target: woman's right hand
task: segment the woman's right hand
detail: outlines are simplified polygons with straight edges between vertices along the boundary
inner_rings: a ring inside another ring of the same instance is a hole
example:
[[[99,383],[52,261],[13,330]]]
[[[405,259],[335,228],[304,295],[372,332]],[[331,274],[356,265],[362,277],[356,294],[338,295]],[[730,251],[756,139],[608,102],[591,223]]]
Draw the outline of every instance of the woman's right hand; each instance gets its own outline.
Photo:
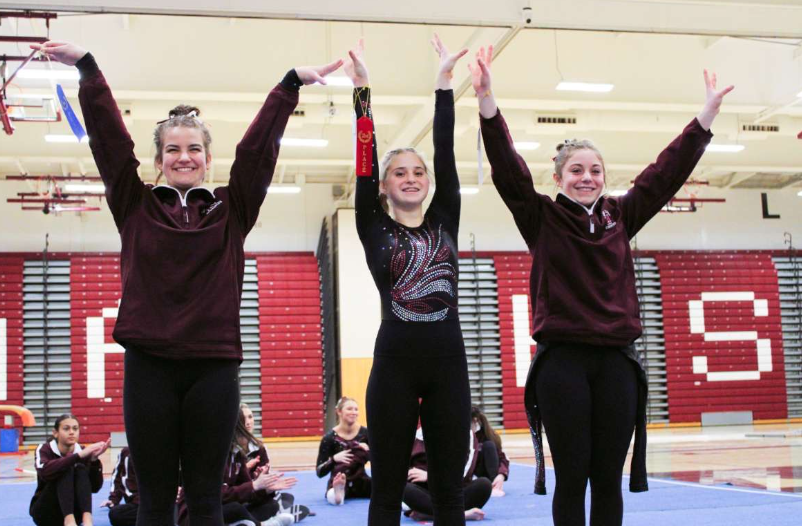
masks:
[[[86,50],[74,44],[63,42],[48,41],[41,44],[31,44],[30,48],[38,51],[48,58],[72,67],[82,58],[87,54]]]
[[[349,450],[344,450],[334,455],[332,458],[336,463],[341,463],[350,464],[353,460],[353,453]]]
[[[491,90],[491,66],[493,58],[493,46],[492,45],[487,48],[487,50],[483,47],[476,53],[475,62],[468,64],[471,75],[472,84],[479,102],[479,108],[481,116],[487,119],[494,117],[498,111],[498,108]]]
[[[491,91],[491,67],[493,56],[493,46],[491,45],[486,49],[482,46],[476,54],[474,62],[468,64],[471,75],[472,84],[474,88],[477,97],[483,97]]]
[[[344,66],[344,70],[346,74],[352,82],[355,87],[363,87],[368,86],[369,80],[368,71],[363,59],[364,47],[364,40],[360,38],[357,44],[356,49],[348,51],[348,57],[345,61]]]

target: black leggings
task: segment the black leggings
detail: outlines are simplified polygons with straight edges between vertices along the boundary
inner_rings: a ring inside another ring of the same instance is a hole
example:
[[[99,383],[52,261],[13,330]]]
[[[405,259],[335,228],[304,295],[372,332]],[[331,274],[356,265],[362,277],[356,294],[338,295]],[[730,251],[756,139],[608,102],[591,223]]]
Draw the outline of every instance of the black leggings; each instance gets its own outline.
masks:
[[[65,517],[73,514],[77,523],[81,524],[83,512],[91,512],[92,491],[87,466],[80,461],[66,471],[56,480],[49,483],[37,499],[31,506],[30,513],[33,520],[38,526],[63,526]]]
[[[271,501],[271,502],[259,505],[250,505],[237,502],[230,502],[223,505],[222,508],[223,520],[225,524],[233,523],[238,521],[247,520],[252,522],[258,526],[262,522],[278,514],[279,510],[278,503]]]
[[[481,450],[478,455],[476,467],[474,474],[478,477],[486,477],[492,482],[498,476],[499,472],[500,461],[497,449],[493,441],[487,440],[481,444]],[[466,508],[470,509],[467,504],[466,502]]]
[[[190,521],[193,526],[223,525],[221,497],[223,473],[239,411],[238,361],[220,359],[170,360],[129,349],[125,354],[124,399],[124,416],[131,457],[135,460],[140,494],[140,507],[137,522],[138,526],[172,526],[177,488],[179,484],[179,461]]]
[[[139,508],[138,504],[132,503],[122,503],[109,508],[109,521],[112,526],[135,526],[137,518],[138,508]]]
[[[431,517],[434,513],[431,495],[428,489],[423,486],[407,482],[404,492],[403,502],[412,510]],[[467,510],[475,508],[482,508],[490,498],[492,490],[492,482],[483,476],[472,481],[464,487],[464,508]]]
[[[401,504],[408,472],[411,452],[419,417],[422,425],[429,469],[429,487],[432,494],[436,526],[464,524],[464,511],[462,477],[468,453],[468,441],[470,430],[470,394],[466,360],[461,330],[457,319],[430,323],[416,322],[383,321],[376,339],[375,354],[366,395],[366,403],[371,465],[372,487],[368,524],[372,526],[397,526],[400,522]]]
[[[577,344],[568,344],[552,347],[539,360],[536,375],[536,394],[555,469],[556,485],[552,508],[553,521],[556,526],[585,526],[585,496],[588,479],[591,486],[591,510],[590,525],[595,526],[610,526],[621,525],[623,520],[622,473],[636,421],[638,386],[635,364],[618,349]]]

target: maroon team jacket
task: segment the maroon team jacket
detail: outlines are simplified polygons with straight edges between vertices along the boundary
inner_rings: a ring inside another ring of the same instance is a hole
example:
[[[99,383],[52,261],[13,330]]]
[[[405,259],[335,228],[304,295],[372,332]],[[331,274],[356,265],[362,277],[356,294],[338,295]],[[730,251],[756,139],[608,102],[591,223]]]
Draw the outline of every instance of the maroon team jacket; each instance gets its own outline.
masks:
[[[126,130],[119,110],[108,85],[90,53],[76,64],[81,74],[79,98],[90,140],[90,147],[106,189],[106,197],[121,238],[122,298],[113,337],[119,344],[169,358],[242,358],[239,311],[244,271],[243,241],[254,225],[271,181],[279,152],[279,142],[289,118],[298,102],[297,90],[288,89],[283,83],[274,88],[237,147],[228,185],[211,190],[201,187],[193,188],[184,196],[169,186],[153,186],[142,182],[136,173],[139,163],[134,154],[134,143]]]
[[[98,460],[91,461],[80,458],[78,454],[82,449],[80,445],[76,444],[73,454],[63,456],[58,448],[57,441],[53,439],[38,446],[35,452],[35,468],[37,476],[37,486],[30,504],[31,508],[49,484],[53,484],[62,476],[78,463],[84,463],[88,468],[92,492],[95,493],[99,491],[103,483],[102,463]]]
[[[130,451],[128,447],[124,447],[119,454],[112,477],[112,488],[108,498],[115,506],[121,502],[139,504],[139,497],[137,480],[133,462],[130,455]]]

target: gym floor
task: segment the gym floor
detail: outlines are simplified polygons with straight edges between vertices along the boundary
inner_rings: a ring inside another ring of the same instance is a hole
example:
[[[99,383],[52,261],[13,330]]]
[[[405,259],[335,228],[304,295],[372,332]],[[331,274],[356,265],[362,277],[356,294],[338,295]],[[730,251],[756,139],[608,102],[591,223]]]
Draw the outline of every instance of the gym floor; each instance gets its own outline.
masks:
[[[758,520],[772,524],[797,524],[802,512],[802,423],[784,423],[740,426],[655,428],[649,430],[648,469],[650,476],[650,492],[643,494],[625,494],[625,524],[746,524],[753,524]],[[485,508],[488,521],[505,524],[550,524],[550,496],[553,492],[554,474],[550,469],[547,473],[549,497],[537,497],[531,494],[534,458],[529,434],[519,433],[503,435],[504,448],[512,463],[510,479],[505,487],[508,496],[500,499],[492,499]],[[294,492],[297,502],[308,503],[318,515],[306,520],[310,523],[365,524],[367,511],[367,501],[351,502],[346,506],[336,508],[326,505],[323,499],[325,480],[317,479],[312,472],[317,453],[317,442],[269,442],[268,447],[274,469],[295,472],[300,481]],[[28,500],[36,482],[32,450],[19,453],[0,455],[0,483],[6,487],[0,492],[0,521],[10,526],[32,524],[27,516]],[[117,451],[113,449],[101,459],[108,479]],[[96,513],[96,525],[107,524],[105,510]],[[109,482],[94,499],[105,500]]]

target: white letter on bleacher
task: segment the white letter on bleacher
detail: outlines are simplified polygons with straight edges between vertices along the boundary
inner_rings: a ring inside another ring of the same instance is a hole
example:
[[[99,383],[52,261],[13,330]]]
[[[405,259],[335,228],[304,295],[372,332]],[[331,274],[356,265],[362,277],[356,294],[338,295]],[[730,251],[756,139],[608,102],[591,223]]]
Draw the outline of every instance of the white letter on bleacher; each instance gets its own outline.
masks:
[[[124,349],[118,343],[105,343],[105,319],[118,317],[118,308],[103,308],[101,317],[88,317],[86,327],[87,357],[87,398],[105,398],[105,353],[124,353]]]
[[[7,400],[8,394],[8,370],[7,366],[8,362],[7,331],[7,319],[3,318],[0,318],[0,400],[4,401]]]
[[[522,294],[512,296],[512,305],[514,348],[516,383],[516,387],[524,387],[532,357],[532,346],[536,344],[531,337],[529,330],[529,299],[528,295]]]
[[[692,356],[693,374],[706,374],[707,381],[727,381],[760,380],[760,372],[772,372],[771,344],[770,339],[759,339],[757,331],[733,331],[705,332],[704,307],[704,302],[727,301],[749,301],[753,303],[754,313],[756,317],[768,316],[768,302],[764,299],[756,300],[753,292],[704,292],[700,300],[693,300],[689,301],[690,330],[692,334],[704,334],[704,341],[756,341],[758,367],[757,371],[729,371],[709,372],[707,358],[706,356]]]

